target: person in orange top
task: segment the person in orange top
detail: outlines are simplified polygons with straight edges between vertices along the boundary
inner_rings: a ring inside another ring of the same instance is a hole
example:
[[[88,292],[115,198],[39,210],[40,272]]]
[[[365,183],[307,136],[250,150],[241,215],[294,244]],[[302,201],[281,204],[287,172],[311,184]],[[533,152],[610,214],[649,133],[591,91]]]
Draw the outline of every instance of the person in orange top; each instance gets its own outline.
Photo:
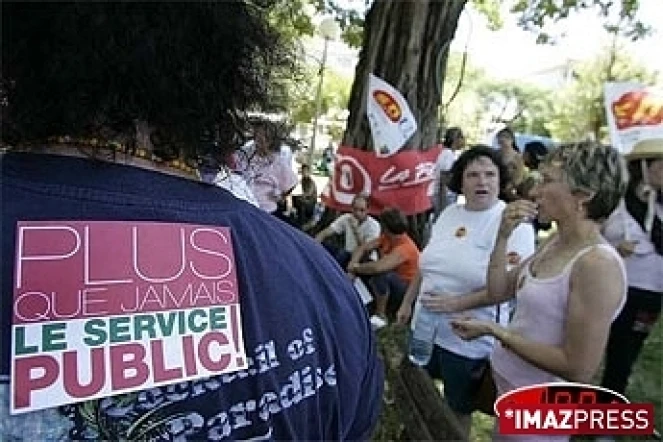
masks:
[[[354,276],[368,276],[367,281],[376,299],[375,304],[375,315],[371,317],[371,323],[377,329],[387,325],[387,306],[390,299],[397,305],[403,297],[409,284],[414,278],[418,272],[419,251],[416,245],[406,232],[407,228],[407,221],[403,213],[395,208],[386,208],[379,217],[383,232],[378,238],[363,244],[355,250],[347,267],[348,273]],[[381,256],[377,261],[362,262],[362,258],[374,250],[379,250]]]

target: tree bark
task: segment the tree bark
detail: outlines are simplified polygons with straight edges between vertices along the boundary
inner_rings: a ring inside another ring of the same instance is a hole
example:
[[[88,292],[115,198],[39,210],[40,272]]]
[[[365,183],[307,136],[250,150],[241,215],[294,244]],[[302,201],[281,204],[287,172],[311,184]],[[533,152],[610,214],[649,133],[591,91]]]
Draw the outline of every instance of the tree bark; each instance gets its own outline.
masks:
[[[372,141],[366,113],[366,103],[368,74],[372,73],[389,83],[401,92],[409,104],[418,124],[418,129],[405,148],[424,150],[437,144],[438,115],[449,47],[457,28],[458,20],[467,0],[375,0],[367,15],[364,30],[364,42],[359,58],[349,104],[349,115],[342,145],[368,150],[372,149]]]

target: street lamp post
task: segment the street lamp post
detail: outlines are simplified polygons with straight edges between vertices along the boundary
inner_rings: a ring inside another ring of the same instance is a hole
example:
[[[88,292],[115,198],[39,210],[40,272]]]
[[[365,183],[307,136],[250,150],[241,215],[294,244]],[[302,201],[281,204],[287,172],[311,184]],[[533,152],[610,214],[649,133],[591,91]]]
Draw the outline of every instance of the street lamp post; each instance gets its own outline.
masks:
[[[314,153],[316,145],[316,140],[318,128],[318,120],[321,112],[322,98],[322,89],[329,42],[337,38],[339,31],[338,23],[332,18],[326,18],[319,24],[319,34],[323,37],[324,41],[323,51],[318,76],[319,77],[315,99],[315,111],[313,125],[313,131],[308,153],[308,164],[312,167]]]

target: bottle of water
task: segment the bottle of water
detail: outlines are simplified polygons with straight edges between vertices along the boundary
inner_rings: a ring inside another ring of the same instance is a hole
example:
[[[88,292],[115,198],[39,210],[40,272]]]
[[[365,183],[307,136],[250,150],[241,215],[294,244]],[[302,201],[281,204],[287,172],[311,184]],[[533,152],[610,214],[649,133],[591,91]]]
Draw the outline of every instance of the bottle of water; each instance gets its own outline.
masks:
[[[423,309],[420,310],[416,316],[413,326],[410,332],[408,347],[408,357],[411,363],[421,367],[426,366],[429,362],[433,353],[436,331],[434,318]]]
[[[417,336],[416,331],[411,331],[409,341],[408,358],[412,364],[422,367],[427,365],[431,358],[434,346],[434,342],[432,340],[422,336]]]

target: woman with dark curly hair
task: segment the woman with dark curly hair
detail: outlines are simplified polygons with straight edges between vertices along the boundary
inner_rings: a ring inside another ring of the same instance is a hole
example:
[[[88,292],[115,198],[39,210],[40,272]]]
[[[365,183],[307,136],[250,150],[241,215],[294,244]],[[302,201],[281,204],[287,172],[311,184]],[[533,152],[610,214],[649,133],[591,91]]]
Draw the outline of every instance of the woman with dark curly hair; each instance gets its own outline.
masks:
[[[367,440],[379,414],[383,379],[366,313],[351,284],[330,257],[309,238],[221,188],[201,181],[196,174],[199,156],[211,153],[226,159],[242,141],[248,110],[274,104],[265,86],[293,67],[289,46],[264,18],[271,1],[247,2],[226,0],[219,2],[169,3],[97,2],[63,3],[2,3],[2,132],[4,152],[1,157],[2,237],[0,332],[0,440]]]
[[[440,215],[433,226],[430,240],[422,253],[417,273],[408,288],[397,315],[400,323],[405,324],[410,318],[415,303],[412,331],[413,342],[424,342],[423,347],[430,350],[430,356],[413,357],[414,362],[425,367],[431,376],[444,382],[445,398],[469,437],[471,415],[475,410],[475,399],[480,373],[486,364],[494,345],[494,339],[487,336],[470,343],[464,342],[453,333],[447,304],[461,303],[485,292],[487,270],[492,248],[496,241],[501,216],[507,205],[497,197],[506,180],[506,170],[495,150],[486,146],[474,146],[463,153],[453,165],[449,186],[451,190],[464,196],[465,203],[448,206]],[[509,236],[505,255],[509,259],[507,265],[511,266],[526,258],[534,252],[534,232],[530,225],[522,225]],[[508,305],[497,306],[478,306],[469,312],[478,318],[506,325],[509,315]]]

